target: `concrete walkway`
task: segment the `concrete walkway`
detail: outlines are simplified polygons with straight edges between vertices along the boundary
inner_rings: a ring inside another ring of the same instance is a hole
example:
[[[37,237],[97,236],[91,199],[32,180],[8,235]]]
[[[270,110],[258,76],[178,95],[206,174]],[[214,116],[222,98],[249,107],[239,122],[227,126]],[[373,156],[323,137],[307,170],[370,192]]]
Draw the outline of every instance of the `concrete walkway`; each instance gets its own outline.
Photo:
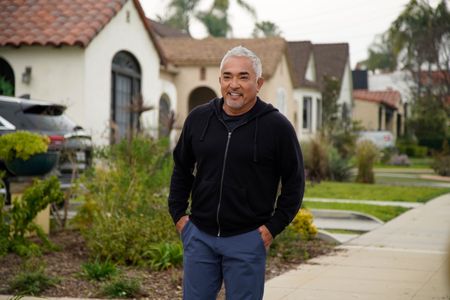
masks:
[[[450,299],[449,255],[450,231],[450,193],[409,211],[382,226],[347,243],[338,247],[339,251],[335,254],[311,259],[308,264],[300,265],[298,269],[290,271],[267,282],[264,300],[296,299],[307,300],[335,300],[339,299],[388,300],[427,300],[434,299],[438,300]]]

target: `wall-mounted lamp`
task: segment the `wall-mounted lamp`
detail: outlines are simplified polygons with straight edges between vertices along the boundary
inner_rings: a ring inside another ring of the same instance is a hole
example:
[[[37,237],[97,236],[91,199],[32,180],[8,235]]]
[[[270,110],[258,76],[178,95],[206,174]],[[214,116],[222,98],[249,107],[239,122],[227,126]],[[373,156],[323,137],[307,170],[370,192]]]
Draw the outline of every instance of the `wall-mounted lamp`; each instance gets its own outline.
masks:
[[[26,65],[25,70],[22,74],[22,82],[26,84],[29,84],[31,80],[32,67],[31,66],[27,66]]]

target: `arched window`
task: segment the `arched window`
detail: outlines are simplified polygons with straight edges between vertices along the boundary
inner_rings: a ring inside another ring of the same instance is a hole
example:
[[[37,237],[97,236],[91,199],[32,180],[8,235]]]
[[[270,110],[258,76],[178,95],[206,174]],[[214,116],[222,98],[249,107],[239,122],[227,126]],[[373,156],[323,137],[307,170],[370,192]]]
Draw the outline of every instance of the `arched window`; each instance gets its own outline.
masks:
[[[111,112],[111,142],[115,143],[124,138],[130,137],[133,133],[139,129],[139,106],[141,94],[141,70],[138,62],[133,55],[124,51],[120,51],[114,57],[112,63],[112,87]]]
[[[170,101],[168,96],[165,94],[163,94],[160,99],[159,102],[159,138],[166,137],[168,137],[170,133],[171,125],[172,120],[171,115]]]
[[[5,60],[1,58],[0,59],[0,95],[14,96],[15,92],[15,81],[14,72],[9,63]]]
[[[195,107],[202,104],[206,103],[210,100],[216,97],[216,93],[211,89],[207,87],[198,87],[191,92],[189,98],[189,111],[190,111]]]

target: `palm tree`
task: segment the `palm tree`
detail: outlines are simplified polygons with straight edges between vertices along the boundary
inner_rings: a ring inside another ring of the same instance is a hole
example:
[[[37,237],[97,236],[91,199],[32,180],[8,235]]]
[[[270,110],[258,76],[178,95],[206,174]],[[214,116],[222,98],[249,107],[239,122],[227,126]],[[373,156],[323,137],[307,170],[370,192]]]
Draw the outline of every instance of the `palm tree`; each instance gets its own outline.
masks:
[[[281,36],[282,33],[278,26],[274,23],[270,21],[262,21],[256,23],[252,34],[254,38],[262,37],[266,37]]]
[[[214,0],[214,1],[210,9],[206,11],[198,11],[200,0],[171,0],[168,5],[168,14],[164,17],[158,17],[159,21],[172,27],[177,28],[189,33],[189,26],[192,18],[197,18],[206,28],[209,34],[213,36],[221,36],[225,37],[232,29],[232,28],[229,22],[229,14],[230,0]],[[237,4],[246,11],[254,18],[256,18],[256,13],[255,9],[243,0],[236,0]]]

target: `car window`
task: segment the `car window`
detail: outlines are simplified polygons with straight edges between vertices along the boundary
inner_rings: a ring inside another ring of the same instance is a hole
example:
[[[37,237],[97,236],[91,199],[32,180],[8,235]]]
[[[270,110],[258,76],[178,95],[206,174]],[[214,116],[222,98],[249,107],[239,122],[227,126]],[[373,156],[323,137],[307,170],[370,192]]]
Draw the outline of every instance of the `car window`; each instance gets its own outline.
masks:
[[[40,131],[51,131],[56,130],[67,131],[71,132],[78,126],[70,119],[64,115],[58,115],[54,116],[50,115],[44,115],[26,112],[24,115],[26,116],[28,120],[32,123],[34,128]]]

